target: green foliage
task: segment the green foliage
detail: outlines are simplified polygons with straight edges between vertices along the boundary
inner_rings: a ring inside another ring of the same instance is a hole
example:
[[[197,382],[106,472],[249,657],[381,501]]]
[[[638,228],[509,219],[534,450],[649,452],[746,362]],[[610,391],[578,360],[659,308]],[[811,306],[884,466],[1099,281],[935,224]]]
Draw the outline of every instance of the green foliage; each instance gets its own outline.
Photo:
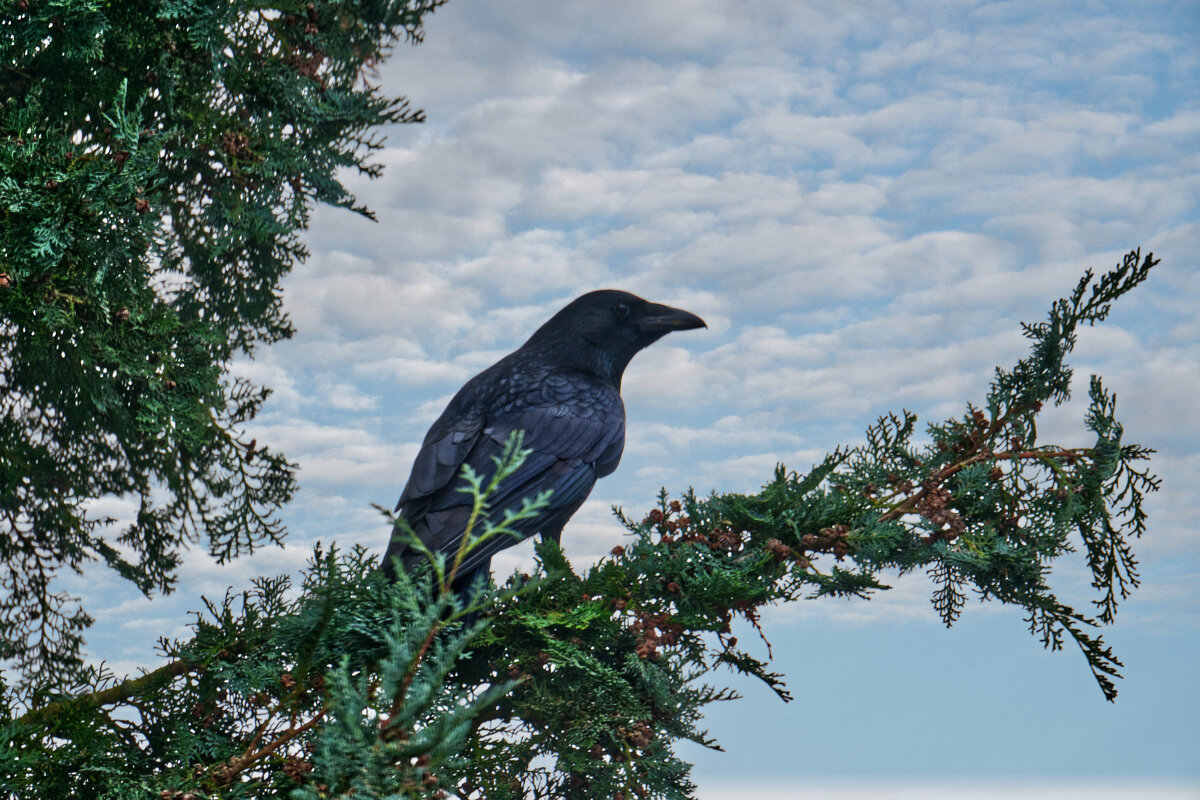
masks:
[[[1129,542],[1146,528],[1141,501],[1159,482],[1137,466],[1151,451],[1123,442],[1114,399],[1094,377],[1086,420],[1096,444],[1071,448],[1037,441],[1036,419],[1047,401],[1065,402],[1071,374],[1065,362],[1079,326],[1105,318],[1112,301],[1141,282],[1155,261],[1136,252],[1098,281],[1088,274],[1071,297],[1052,306],[1049,324],[1026,327],[1033,351],[1011,371],[998,371],[985,405],[927,428],[928,444],[915,442],[916,417],[908,412],[879,419],[860,447],[836,450],[805,475],[784,468],[756,495],[667,496],[641,520],[618,514],[632,535],[597,565],[577,574],[554,544],[539,545],[536,575],[513,575],[503,587],[485,586],[467,603],[450,589],[461,558],[487,537],[509,535],[508,520],[477,531],[478,513],[454,558],[429,553],[430,565],[389,584],[364,551],[317,553],[296,593],[285,579],[259,580],[253,590],[208,606],[187,642],[162,643],[167,664],[147,675],[119,683],[97,669],[70,694],[25,711],[10,700],[0,732],[0,792],[12,797],[315,798],[405,797],[515,798],[692,798],[690,767],[673,752],[680,739],[718,746],[699,725],[706,705],[736,696],[713,682],[718,666],[758,677],[787,701],[782,676],[743,646],[733,632],[740,619],[761,635],[760,612],[766,604],[829,596],[864,596],[883,589],[882,572],[928,570],[936,585],[932,605],[948,626],[958,617],[968,593],[1018,607],[1047,646],[1058,648],[1067,636],[1077,643],[1106,697],[1114,699],[1117,659],[1092,629],[1112,620],[1117,604],[1138,581]],[[1078,535],[1098,593],[1095,620],[1059,601],[1048,584],[1050,565],[1072,552]],[[477,510],[526,455],[514,440],[490,483],[467,476]]]
[[[0,686],[0,795],[17,798],[445,797],[482,798],[690,798],[690,768],[672,749],[680,739],[718,746],[700,726],[706,705],[736,696],[713,682],[718,666],[757,677],[789,700],[782,676],[733,634],[739,619],[757,631],[765,604],[884,591],[884,573],[926,570],[934,581],[933,609],[951,626],[970,595],[1018,607],[1046,647],[1074,641],[1109,700],[1121,662],[1096,633],[1139,581],[1131,541],[1145,531],[1144,497],[1159,481],[1139,465],[1152,451],[1124,441],[1112,394],[1093,376],[1085,421],[1095,444],[1073,448],[1039,442],[1036,421],[1045,403],[1067,401],[1072,374],[1065,362],[1081,325],[1104,320],[1114,300],[1142,281],[1155,262],[1136,251],[1100,279],[1089,272],[1043,323],[1023,327],[1032,351],[1011,370],[998,370],[985,403],[927,428],[925,443],[910,412],[882,417],[859,447],[836,450],[805,475],[782,467],[759,493],[667,496],[641,520],[624,517],[630,541],[580,575],[553,544],[539,547],[539,570],[460,598],[450,588],[464,556],[546,502],[544,495],[498,523],[481,514],[488,497],[526,455],[513,440],[491,481],[464,474],[476,511],[458,552],[389,584],[366,552],[317,551],[300,581],[266,577],[197,613],[186,641],[161,641],[163,666],[133,679],[82,666],[78,654],[88,615],[53,585],[56,574],[99,559],[147,592],[172,588],[180,547],[200,539],[222,561],[283,535],[275,510],[294,492],[294,466],[242,434],[269,391],[231,376],[230,359],[292,334],[280,304],[279,281],[306,252],[300,237],[315,201],[367,214],[336,177],[346,167],[373,176],[377,125],[420,120],[403,99],[387,99],[370,84],[375,65],[399,36],[419,41],[422,18],[445,0],[367,0],[292,2],[17,0],[0,11],[0,569],[0,656],[18,669],[16,684]],[[1097,612],[1094,618],[1060,601],[1050,586],[1051,567],[1080,548],[1091,572]],[[137,506],[124,530],[90,511],[89,502],[115,496]]]
[[[280,304],[280,280],[306,252],[300,237],[316,200],[363,212],[336,177],[342,167],[377,175],[369,158],[381,142],[369,133],[380,124],[420,120],[403,99],[384,98],[367,80],[396,37],[419,38],[422,18],[445,0],[369,0],[249,3],[208,0],[148,0],[138,3],[20,0],[0,9],[0,582],[0,653],[25,677],[70,676],[79,665],[80,633],[91,621],[74,600],[53,587],[56,574],[100,559],[146,592],[172,588],[181,546],[201,540],[218,559],[226,560],[284,535],[276,511],[295,489],[294,464],[238,432],[259,409],[269,390],[230,376],[230,358],[292,334]],[[123,530],[88,506],[101,497],[126,498],[136,508]]]
[[[813,585],[817,594],[859,594],[874,587],[879,570],[893,568],[903,573],[924,566],[938,586],[932,604],[948,627],[959,616],[968,588],[983,600],[994,599],[1023,608],[1031,629],[1048,646],[1058,650],[1067,635],[1079,646],[1107,699],[1115,699],[1119,660],[1090,630],[1112,621],[1118,604],[1139,581],[1130,542],[1145,531],[1144,495],[1158,488],[1159,480],[1136,466],[1154,451],[1122,441],[1123,428],[1115,419],[1115,399],[1093,375],[1085,424],[1097,436],[1093,446],[1069,448],[1037,442],[1037,417],[1046,402],[1060,404],[1068,400],[1072,371],[1063,359],[1074,347],[1079,326],[1105,320],[1114,300],[1143,281],[1157,261],[1134,250],[1113,270],[1098,279],[1088,270],[1069,297],[1054,302],[1047,322],[1022,327],[1032,343],[1031,354],[1009,371],[998,369],[983,409],[969,406],[963,417],[928,426],[929,445],[913,443],[916,417],[909,413],[884,416],[868,431],[866,445],[830,456],[812,476],[779,473],[760,495],[713,497],[712,501],[733,528],[773,536],[803,562],[824,553],[853,563],[853,569],[823,572],[811,566],[798,574],[799,581]],[[1047,582],[1053,560],[1074,550],[1072,533],[1081,536],[1100,614],[1095,620],[1058,601]]]

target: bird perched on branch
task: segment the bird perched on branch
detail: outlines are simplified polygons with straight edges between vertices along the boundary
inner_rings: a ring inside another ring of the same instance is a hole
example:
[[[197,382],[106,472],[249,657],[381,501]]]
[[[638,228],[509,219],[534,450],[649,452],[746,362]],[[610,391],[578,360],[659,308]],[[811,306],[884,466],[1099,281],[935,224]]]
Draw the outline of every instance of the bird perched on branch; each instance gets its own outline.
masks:
[[[512,432],[524,430],[523,447],[531,452],[516,472],[504,480],[489,500],[491,518],[499,520],[506,510],[519,510],[523,500],[550,489],[549,503],[535,516],[512,525],[523,539],[536,533],[557,543],[564,525],[585,500],[597,480],[615,471],[624,447],[625,413],[620,391],[623,372],[635,354],[671,331],[706,327],[703,320],[689,312],[648,301],[624,291],[600,290],[578,297],[547,321],[520,348],[465,383],[426,435],[396,509],[425,546],[452,559],[458,550],[472,510],[472,495],[460,491],[464,464],[487,477],[495,473],[493,457],[501,455]],[[489,570],[492,555],[518,542],[513,537],[497,537],[472,550],[459,566],[453,588],[460,592]],[[408,545],[399,530],[394,531],[382,567],[393,578],[395,556],[410,570],[421,562],[423,554]]]

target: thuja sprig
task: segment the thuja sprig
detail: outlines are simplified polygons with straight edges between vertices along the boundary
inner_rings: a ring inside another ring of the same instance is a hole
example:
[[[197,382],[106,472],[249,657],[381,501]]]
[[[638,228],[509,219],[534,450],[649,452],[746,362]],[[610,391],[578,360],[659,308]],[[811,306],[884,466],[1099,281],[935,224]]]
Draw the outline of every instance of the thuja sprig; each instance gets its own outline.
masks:
[[[77,598],[61,590],[60,576],[106,565],[147,595],[175,588],[182,549],[200,542],[222,563],[284,537],[280,508],[296,491],[295,464],[266,446],[248,446],[245,425],[260,411],[269,389],[232,378],[233,359],[293,334],[282,303],[282,280],[308,253],[303,234],[317,202],[329,203],[371,216],[344,185],[346,174],[380,175],[381,125],[421,122],[423,113],[362,80],[398,40],[420,40],[423,19],[445,0],[319,0],[281,3],[148,0],[141,4],[18,1],[0,5],[0,405],[0,649],[10,676],[5,690],[23,704],[34,702],[33,692],[68,692],[77,672],[86,680],[80,649],[92,620]],[[96,498],[121,498],[135,511],[120,523],[90,513]]]
[[[766,605],[822,596],[866,596],[883,589],[886,574],[924,569],[934,580],[933,608],[951,625],[971,594],[1021,608],[1033,634],[1051,649],[1074,641],[1110,700],[1121,662],[1095,633],[1138,581],[1131,541],[1147,528],[1143,498],[1159,484],[1141,463],[1152,451],[1125,441],[1112,394],[1094,377],[1085,421],[1094,442],[1040,442],[1035,423],[1045,404],[1066,401],[1071,372],[1064,362],[1078,326],[1104,317],[1111,301],[1143,279],[1153,260],[1134,253],[1112,274],[1088,280],[1052,308],[1050,324],[1029,327],[1032,354],[1010,371],[999,370],[986,402],[928,428],[920,441],[912,413],[888,414],[868,431],[862,446],[837,449],[805,474],[781,467],[757,494],[666,495],[640,519],[618,514],[632,535],[596,565],[577,573],[554,544],[540,544],[534,574],[514,574],[502,588],[480,584],[468,603],[454,591],[455,565],[504,529],[485,512],[492,479],[468,481],[479,513],[460,550],[388,582],[365,551],[317,551],[296,593],[287,579],[263,580],[198,614],[186,642],[163,642],[166,666],[122,683],[97,670],[77,697],[53,700],[22,716],[7,708],[0,718],[2,790],[16,797],[78,796],[245,797],[288,794],[306,800],[355,797],[574,798],[694,797],[689,765],[674,752],[680,739],[718,747],[700,723],[708,704],[737,697],[713,678],[719,666],[759,678],[788,700],[782,676],[772,671],[770,645],[740,644],[741,625],[764,640],[763,611]],[[1078,533],[1098,594],[1095,620],[1059,600],[1049,586],[1050,567],[1071,553]],[[505,457],[522,456],[516,442]]]
[[[881,587],[876,580],[880,570],[926,568],[937,585],[932,602],[944,622],[950,626],[960,615],[967,591],[1024,608],[1032,631],[1055,650],[1067,634],[1080,648],[1107,699],[1113,699],[1120,661],[1090,630],[1113,620],[1118,604],[1139,582],[1130,540],[1145,532],[1144,496],[1160,486],[1157,478],[1136,464],[1152,455],[1150,448],[1122,442],[1123,428],[1115,417],[1115,399],[1093,375],[1085,424],[1096,438],[1091,445],[1069,446],[1038,441],[1037,417],[1047,403],[1061,404],[1069,398],[1072,371],[1064,360],[1076,344],[1078,327],[1106,319],[1113,301],[1143,281],[1157,261],[1134,250],[1112,271],[1098,278],[1088,270],[1070,295],[1052,304],[1047,322],[1022,326],[1032,345],[1030,354],[1010,370],[998,369],[983,407],[969,405],[964,416],[927,426],[928,443],[914,443],[916,416],[908,412],[886,415],[868,430],[865,445],[832,454],[807,476],[781,471],[757,496],[725,495],[710,499],[731,532],[776,539],[794,559],[793,581],[815,585],[815,594],[857,594]],[[1074,549],[1069,537],[1076,531],[1082,538],[1100,613],[1095,620],[1058,601],[1047,582],[1051,562]],[[817,569],[821,554],[849,563],[850,568]]]

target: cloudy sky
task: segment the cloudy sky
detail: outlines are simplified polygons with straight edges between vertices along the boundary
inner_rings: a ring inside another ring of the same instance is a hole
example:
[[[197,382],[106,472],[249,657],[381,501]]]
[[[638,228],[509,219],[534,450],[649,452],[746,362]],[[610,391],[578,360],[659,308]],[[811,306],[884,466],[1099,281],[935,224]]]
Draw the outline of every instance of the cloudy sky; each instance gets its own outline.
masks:
[[[188,559],[177,595],[148,602],[99,572],[83,588],[98,619],[91,651],[123,670],[152,663],[155,636],[182,632],[185,611],[256,574],[298,570],[316,539],[383,549],[388,529],[370,503],[394,504],[425,430],[463,381],[513,348],[568,299],[593,288],[618,287],[701,314],[710,329],[675,334],[637,357],[624,380],[629,433],[624,461],[567,527],[563,543],[578,565],[609,550],[622,536],[608,508],[648,509],[659,488],[750,491],[769,479],[776,462],[803,470],[886,411],[908,408],[931,421],[984,398],[992,369],[1025,354],[1018,321],[1038,321],[1088,266],[1107,270],[1138,245],[1163,259],[1148,282],[1079,339],[1076,402],[1051,413],[1042,434],[1080,446],[1088,374],[1098,371],[1115,391],[1128,438],[1155,447],[1164,490],[1152,500],[1150,532],[1138,547],[1145,582],[1107,635],[1128,667],[1116,705],[1106,704],[1077,652],[1045,653],[1012,609],[974,605],[950,632],[939,625],[920,576],[869,602],[815,602],[773,610],[766,628],[797,700],[787,706],[759,686],[737,683],[747,698],[713,710],[708,725],[727,753],[688,748],[704,798],[1050,796],[1196,797],[1200,790],[1200,579],[1200,431],[1194,414],[1200,390],[1200,56],[1200,5],[1180,3],[911,2],[454,0],[428,20],[425,44],[400,48],[382,68],[383,89],[427,110],[428,123],[389,130],[383,179],[350,183],[379,216],[377,224],[328,208],[317,214],[309,238],[313,256],[288,279],[285,298],[300,333],[238,369],[277,390],[254,432],[300,462],[303,490],[289,509],[290,544],[221,569],[200,553]],[[531,555],[525,546],[494,560],[503,574]],[[1079,582],[1079,567],[1063,567],[1064,586]]]

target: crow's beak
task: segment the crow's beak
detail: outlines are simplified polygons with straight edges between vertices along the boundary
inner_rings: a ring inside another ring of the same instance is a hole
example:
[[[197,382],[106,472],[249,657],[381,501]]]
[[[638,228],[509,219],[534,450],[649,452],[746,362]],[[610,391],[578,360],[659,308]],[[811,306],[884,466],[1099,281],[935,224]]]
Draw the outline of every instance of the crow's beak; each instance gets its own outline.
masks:
[[[645,316],[639,321],[639,328],[644,332],[662,333],[679,330],[706,328],[706,323],[699,317],[687,311],[659,304],[648,304]]]

